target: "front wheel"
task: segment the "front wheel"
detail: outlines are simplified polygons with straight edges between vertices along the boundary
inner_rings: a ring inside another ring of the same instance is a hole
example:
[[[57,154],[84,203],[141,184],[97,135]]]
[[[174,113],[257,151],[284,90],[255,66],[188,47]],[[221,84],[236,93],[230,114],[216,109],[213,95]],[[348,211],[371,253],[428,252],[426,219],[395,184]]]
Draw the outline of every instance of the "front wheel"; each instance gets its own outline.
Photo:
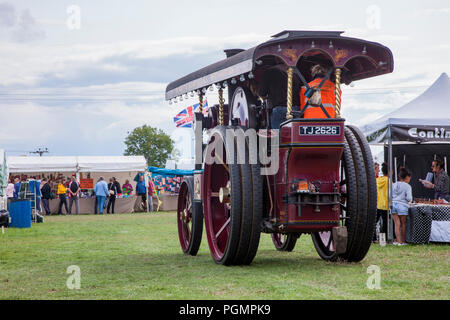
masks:
[[[245,143],[240,146],[236,135],[245,134],[240,127],[216,127],[212,132],[210,140],[206,149],[206,158],[204,168],[204,208],[206,233],[211,254],[216,263],[224,265],[241,265],[250,264],[256,255],[260,239],[262,212],[262,178],[260,174],[259,164],[250,164],[248,140],[242,139]],[[243,159],[242,163],[237,163],[238,155]],[[228,133],[235,136],[227,137]]]
[[[299,236],[295,234],[272,233],[272,240],[274,244],[276,249],[279,251],[283,251],[290,252],[295,248],[296,243]]]

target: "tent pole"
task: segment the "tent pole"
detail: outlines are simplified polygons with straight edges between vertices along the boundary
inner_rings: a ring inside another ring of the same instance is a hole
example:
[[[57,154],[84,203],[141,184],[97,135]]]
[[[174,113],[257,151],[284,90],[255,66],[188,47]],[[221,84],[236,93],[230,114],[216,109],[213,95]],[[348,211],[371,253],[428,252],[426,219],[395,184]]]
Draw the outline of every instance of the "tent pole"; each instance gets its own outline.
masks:
[[[389,160],[388,158],[389,164],[389,174],[388,195],[389,203],[387,222],[387,237],[388,243],[392,241],[393,241],[393,233],[392,212],[392,192],[391,194],[392,186],[392,176],[393,154],[392,145],[391,124],[389,124],[388,127],[388,137],[389,149],[388,154]]]
[[[149,179],[148,174],[148,170],[146,170],[144,174],[144,179],[146,194],[147,201],[145,202],[146,210],[147,214],[149,211],[148,203],[149,205],[148,187]]]
[[[397,157],[394,157],[394,175],[393,179],[394,177],[394,182],[397,182],[398,173],[397,172]]]

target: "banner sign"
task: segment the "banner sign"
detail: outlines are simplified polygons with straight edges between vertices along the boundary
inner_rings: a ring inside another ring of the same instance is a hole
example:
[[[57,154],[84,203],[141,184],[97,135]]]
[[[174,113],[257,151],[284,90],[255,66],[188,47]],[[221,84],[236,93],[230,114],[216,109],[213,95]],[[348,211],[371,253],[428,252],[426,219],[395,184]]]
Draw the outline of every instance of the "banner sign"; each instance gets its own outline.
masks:
[[[80,179],[80,188],[83,189],[93,189],[94,187],[94,183],[93,179]]]
[[[450,126],[423,126],[405,125],[392,125],[392,137],[393,141],[400,141],[423,142],[445,142],[450,143]]]

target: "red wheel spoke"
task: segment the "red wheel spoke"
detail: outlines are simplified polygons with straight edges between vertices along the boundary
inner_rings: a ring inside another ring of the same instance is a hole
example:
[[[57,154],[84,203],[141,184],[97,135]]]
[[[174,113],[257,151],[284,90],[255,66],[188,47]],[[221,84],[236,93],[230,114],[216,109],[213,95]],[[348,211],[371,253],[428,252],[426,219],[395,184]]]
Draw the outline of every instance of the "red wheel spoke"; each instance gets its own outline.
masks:
[[[330,246],[332,242],[332,237],[330,232],[328,243],[326,247],[328,247],[326,248],[330,250]]]
[[[187,206],[185,207],[187,207],[186,209],[190,214],[192,206],[191,201],[188,200],[187,202]]]
[[[216,156],[220,162],[220,164],[222,164],[227,171],[229,174],[230,172],[228,165],[227,166],[223,160],[219,155],[215,154],[215,158]]]
[[[217,233],[216,232],[215,238],[217,239],[226,227],[229,225],[230,221],[231,218],[228,218],[227,220]]]

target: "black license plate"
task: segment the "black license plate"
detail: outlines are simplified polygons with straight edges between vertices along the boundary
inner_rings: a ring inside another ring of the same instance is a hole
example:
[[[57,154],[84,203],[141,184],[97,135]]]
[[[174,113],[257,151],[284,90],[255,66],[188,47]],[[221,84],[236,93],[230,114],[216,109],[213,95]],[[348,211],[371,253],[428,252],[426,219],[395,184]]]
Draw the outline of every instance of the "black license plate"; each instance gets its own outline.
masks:
[[[318,125],[316,126],[300,126],[299,129],[299,135],[330,135],[335,136],[340,135],[340,126],[328,126]]]

